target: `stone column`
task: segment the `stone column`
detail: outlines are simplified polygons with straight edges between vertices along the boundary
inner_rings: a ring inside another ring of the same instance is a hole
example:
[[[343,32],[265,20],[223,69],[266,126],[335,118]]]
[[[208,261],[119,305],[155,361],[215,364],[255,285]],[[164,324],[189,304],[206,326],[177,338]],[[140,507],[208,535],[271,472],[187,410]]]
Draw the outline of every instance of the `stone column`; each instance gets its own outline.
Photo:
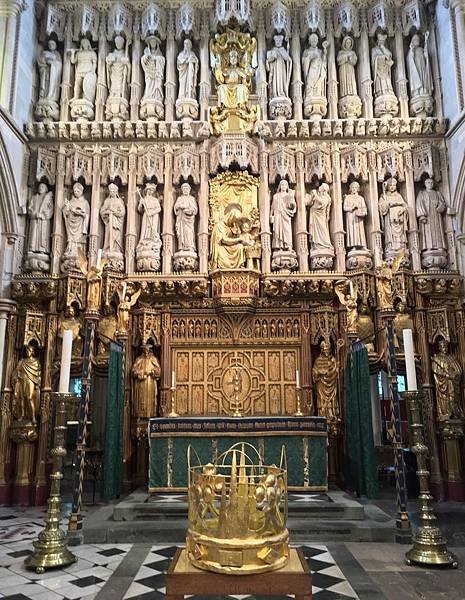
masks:
[[[370,222],[371,250],[373,251],[374,265],[376,267],[381,265],[383,258],[382,234],[378,204],[378,199],[379,195],[376,171],[376,157],[374,151],[370,149],[368,157],[369,168],[368,177],[368,191],[367,204],[369,208]]]
[[[400,9],[396,7],[395,28],[395,52],[396,84],[396,94],[399,100],[400,112],[400,117],[405,118],[409,118],[409,112],[407,86],[407,82],[405,66],[405,58],[401,16]]]
[[[421,270],[421,265],[419,245],[419,235],[416,217],[414,179],[413,181],[412,158],[411,153],[409,150],[406,154],[405,166],[405,198],[408,204],[409,218],[408,239],[409,243],[409,247],[413,270],[417,271]]]
[[[6,352],[4,349],[4,359],[1,364],[3,377],[0,400],[2,409],[2,417],[0,420],[0,500],[2,504],[9,503],[11,499],[11,482],[14,464],[12,458],[12,444],[9,434],[10,427],[12,420],[11,407],[12,399],[11,376],[15,363],[15,347],[17,323],[17,318],[15,311],[11,310],[7,317],[8,319],[6,325],[8,329],[8,334],[4,340],[6,343]],[[1,304],[1,309],[5,308],[8,314],[4,299]]]
[[[176,366],[171,359],[171,321],[169,312],[165,312],[161,314],[161,337],[160,358],[160,362],[163,367],[161,372],[160,387],[160,404],[159,408],[160,416],[166,416],[171,410],[171,393],[172,371],[176,370]]]
[[[435,110],[433,114],[439,118],[443,118],[444,114],[443,109],[441,87],[441,80],[438,57],[438,50],[436,34],[436,25],[435,20],[433,17],[429,31],[430,35],[428,40],[429,52],[431,63],[434,87]]]
[[[10,299],[2,298],[0,301],[0,389],[4,388],[3,387],[3,374],[5,358],[5,343],[8,319],[10,314],[16,306],[16,302]]]
[[[301,400],[302,412],[306,415],[316,415],[316,407],[313,400],[312,375],[313,362],[311,348],[311,327],[302,327],[302,342],[300,354],[301,358],[300,368],[301,378]],[[309,324],[312,321],[309,313],[303,313],[301,319],[302,319],[301,324],[305,323]]]
[[[71,75],[71,67],[70,54],[67,50],[73,48],[72,37],[72,15],[70,12],[67,16],[65,29],[64,42],[63,64],[61,89],[60,112],[60,121],[69,121],[69,104],[71,97],[72,90]]]
[[[108,46],[105,33],[106,25],[104,16],[101,13],[100,17],[98,50],[97,73],[97,84],[95,106],[95,121],[104,121],[104,114],[105,104],[107,95],[106,76],[106,58],[108,50]]]
[[[17,36],[19,16],[12,14],[6,18],[6,29],[5,34],[4,47],[8,49],[8,53],[4,53],[2,65],[0,65],[3,69],[0,92],[0,105],[7,107],[11,113],[13,113],[15,92],[15,66],[16,62],[12,58],[10,52],[15,48]]]
[[[336,263],[335,268],[337,272],[345,272],[345,257],[346,253],[345,248],[343,212],[342,207],[342,196],[340,166],[340,156],[337,144],[332,152],[332,175],[333,179],[332,190],[331,225],[332,225],[333,240],[336,256]]]
[[[450,13],[452,34],[454,49],[454,58],[456,74],[457,92],[460,110],[464,109],[465,101],[465,91],[464,87],[465,81],[465,52],[463,49],[463,41],[465,38],[465,3],[461,0],[451,0],[450,5]]]
[[[336,64],[334,32],[332,25],[332,18],[330,17],[327,21],[327,39],[329,43],[328,50],[328,62],[327,66],[328,70],[328,81],[327,88],[329,116],[330,119],[338,119],[338,85]]]
[[[207,274],[208,270],[209,238],[208,230],[209,210],[209,141],[204,140],[200,149],[200,185],[198,201],[199,211],[198,236],[199,273]]]
[[[139,118],[139,106],[142,93],[141,90],[141,51],[140,28],[140,20],[135,18],[133,32],[132,55],[131,77],[130,92],[130,117],[131,121],[137,121]]]
[[[63,252],[65,240],[65,232],[64,223],[62,215],[62,211],[65,197],[65,186],[64,182],[65,174],[65,149],[63,145],[60,145],[58,150],[57,159],[57,165],[55,187],[55,206],[53,220],[53,228],[51,250],[51,275],[58,275],[60,272],[60,260]]]
[[[295,12],[292,18],[291,58],[293,62],[292,73],[291,94],[293,105],[293,118],[298,121],[303,119],[303,99],[302,90],[303,84],[302,80],[301,59],[301,52],[300,31],[298,17],[298,13]]]
[[[209,52],[209,35],[208,16],[207,12],[204,12],[201,26],[200,39],[200,76],[199,93],[200,115],[200,120],[204,121],[208,121],[209,111],[209,97],[211,92],[210,75]]]
[[[270,218],[270,201],[268,165],[268,152],[264,140],[259,140],[260,179],[259,194],[259,200],[261,223],[261,238],[262,254],[261,259],[262,273],[271,273],[271,241]]]
[[[264,12],[260,10],[258,15],[257,38],[257,55],[258,59],[257,78],[257,92],[259,100],[260,112],[260,120],[267,120],[267,84],[266,61],[266,42],[265,31]]]
[[[165,149],[164,172],[163,218],[162,220],[163,226],[161,237],[163,242],[162,253],[162,270],[163,274],[170,274],[172,271],[172,259],[174,244],[173,200],[173,150],[170,145],[166,145]]]
[[[176,76],[175,72],[176,68],[176,44],[174,36],[174,13],[171,9],[168,14],[166,45],[166,71],[165,94],[165,120],[171,122],[175,120],[175,115],[174,111],[176,96]]]
[[[358,63],[359,85],[359,91],[363,106],[363,117],[368,119],[373,118],[373,100],[372,83],[370,65],[370,51],[368,35],[368,31],[366,11],[365,9],[361,9],[360,13],[361,21],[361,28],[358,49]]]
[[[102,188],[101,175],[101,156],[97,149],[94,155],[93,160],[92,187],[90,205],[90,214],[88,254],[89,262],[90,266],[95,265],[97,260],[98,249],[104,244],[99,239],[99,229],[101,201]],[[105,188],[105,193],[108,191]]]
[[[129,153],[129,167],[128,180],[126,228],[125,241],[125,264],[127,273],[134,273],[135,269],[135,251],[137,239],[136,220],[136,216],[138,201],[138,195],[136,187],[137,171],[137,148],[132,144]]]
[[[308,260],[309,256],[308,243],[307,218],[305,178],[305,158],[303,148],[299,145],[296,151],[296,195],[297,207],[296,230],[296,249],[299,265],[299,272],[308,272],[309,268],[309,264]]]

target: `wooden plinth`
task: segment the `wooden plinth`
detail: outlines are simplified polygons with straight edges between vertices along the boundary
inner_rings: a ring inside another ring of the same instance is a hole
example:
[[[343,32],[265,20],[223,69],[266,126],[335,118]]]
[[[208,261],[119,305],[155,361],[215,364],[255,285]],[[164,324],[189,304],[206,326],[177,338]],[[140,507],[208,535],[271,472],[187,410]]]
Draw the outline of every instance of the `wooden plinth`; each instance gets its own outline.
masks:
[[[203,596],[214,595],[267,595],[271,596],[294,595],[297,600],[312,600],[312,580],[310,570],[300,549],[291,549],[288,565],[279,570],[265,573],[249,575],[227,575],[201,570],[195,567],[189,562],[186,549],[178,549],[166,574],[166,600],[181,600],[186,595],[199,595]]]

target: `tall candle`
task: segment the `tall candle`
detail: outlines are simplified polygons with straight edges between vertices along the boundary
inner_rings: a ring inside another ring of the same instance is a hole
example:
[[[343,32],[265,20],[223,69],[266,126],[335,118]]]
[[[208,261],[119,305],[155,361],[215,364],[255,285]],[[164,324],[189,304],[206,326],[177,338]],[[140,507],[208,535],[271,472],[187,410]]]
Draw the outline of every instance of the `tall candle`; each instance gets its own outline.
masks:
[[[407,391],[417,391],[417,384],[415,364],[415,360],[413,340],[413,333],[411,329],[403,329],[403,335],[404,351],[406,367],[407,381]]]
[[[126,296],[127,284],[125,283],[123,284],[122,293],[122,297],[123,301],[125,300]]]
[[[296,387],[299,388],[300,386],[300,376],[299,371],[300,370],[296,369]]]
[[[96,265],[97,269],[99,269],[101,264],[102,254],[102,249],[98,249],[97,257],[97,261]]]
[[[62,346],[61,363],[60,372],[59,389],[59,393],[69,393],[69,387],[71,364],[73,334],[72,330],[63,330]]]
[[[352,280],[350,280],[349,283],[350,295],[353,296],[354,290],[354,288]]]
[[[176,385],[176,375],[174,369],[172,372],[172,389],[175,389]]]

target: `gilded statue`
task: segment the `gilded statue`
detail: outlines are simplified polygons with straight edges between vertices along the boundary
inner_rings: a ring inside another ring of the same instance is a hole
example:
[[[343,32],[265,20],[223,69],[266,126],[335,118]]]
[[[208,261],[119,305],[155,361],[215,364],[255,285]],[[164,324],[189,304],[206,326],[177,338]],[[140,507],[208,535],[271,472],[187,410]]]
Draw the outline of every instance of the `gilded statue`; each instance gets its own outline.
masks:
[[[136,303],[141,293],[141,289],[131,294],[126,292],[126,287],[123,283],[123,288],[118,290],[119,303],[117,313],[117,335],[125,335],[128,333],[129,325],[129,318],[130,310]]]
[[[461,419],[465,418],[462,402],[462,392],[461,388],[462,378],[462,368],[455,355],[449,352],[449,346],[447,340],[441,339],[438,344],[439,352],[433,356],[431,361],[436,391],[436,404],[438,420],[447,420],[453,418]]]
[[[412,329],[413,331],[414,326],[413,321],[409,312],[407,304],[403,301],[402,301],[397,304],[396,309],[396,315],[394,319],[395,346],[400,352],[404,352],[403,335],[403,329]]]
[[[58,350],[59,355],[61,355],[61,348],[63,337],[63,332],[66,330],[71,330],[73,343],[72,346],[72,352],[73,356],[80,356],[82,352],[82,340],[80,335],[82,326],[80,319],[78,318],[76,309],[74,305],[65,306],[64,312],[59,321],[57,336],[59,341]]]
[[[378,307],[382,309],[392,309],[394,299],[392,286],[393,276],[399,269],[405,257],[405,252],[401,251],[392,262],[390,266],[387,261],[383,261],[382,264],[375,269],[376,284],[378,301]]]
[[[347,331],[353,333],[357,331],[357,324],[358,312],[357,308],[358,289],[352,285],[348,286],[345,280],[338,281],[335,286],[335,292],[338,297],[341,304],[347,308]]]
[[[216,34],[214,39],[210,43],[211,62],[217,87],[218,106],[213,108],[210,113],[213,129],[216,134],[223,133],[227,131],[251,131],[257,118],[257,108],[248,106],[255,69],[253,65],[255,59],[257,40],[248,34],[229,29],[221,34]]]
[[[211,241],[211,269],[232,269],[243,268],[246,260],[246,252],[242,237],[241,225],[242,223],[242,209],[240,204],[232,203],[225,208],[223,217],[219,219],[212,230]]]
[[[99,310],[100,304],[100,296],[102,277],[103,271],[108,262],[107,259],[102,259],[99,264],[88,268],[87,259],[81,251],[79,257],[79,263],[81,271],[86,277],[87,283],[87,310],[95,312]]]
[[[150,418],[156,416],[157,391],[157,380],[159,380],[161,375],[161,368],[158,360],[153,353],[150,345],[144,344],[142,347],[142,354],[135,360],[132,368],[133,388],[133,416],[137,418]]]
[[[40,398],[41,370],[41,366],[39,361],[35,354],[34,346],[28,345],[25,349],[25,357],[20,360],[14,370],[12,375],[13,395],[13,405],[12,410],[14,417],[18,420],[31,422],[36,425],[39,410]]]
[[[331,354],[331,350],[328,342],[322,341],[320,345],[320,353],[313,366],[312,373],[313,383],[315,391],[317,404],[317,412],[318,416],[324,416],[330,421],[338,421],[340,418],[340,409],[337,395],[338,373],[338,369],[335,357]]]

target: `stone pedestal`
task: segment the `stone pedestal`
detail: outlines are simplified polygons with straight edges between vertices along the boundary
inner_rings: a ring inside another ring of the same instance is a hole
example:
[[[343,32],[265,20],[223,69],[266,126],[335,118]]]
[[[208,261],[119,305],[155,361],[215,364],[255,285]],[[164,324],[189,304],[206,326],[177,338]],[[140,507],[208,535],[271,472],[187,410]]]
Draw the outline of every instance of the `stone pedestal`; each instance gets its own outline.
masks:
[[[388,118],[396,116],[398,113],[398,100],[396,96],[392,93],[388,93],[377,97],[374,102],[374,113],[375,117],[386,117]]]
[[[109,97],[106,103],[105,116],[107,120],[112,121],[125,121],[129,119],[129,105],[128,101],[124,98],[114,97]]]
[[[281,271],[290,272],[298,267],[297,253],[293,250],[274,250],[272,257],[271,267],[273,271]]]
[[[304,103],[304,116],[312,121],[322,119],[326,115],[327,111],[327,105],[328,103],[326,97],[314,96],[310,98],[305,98]]]
[[[340,118],[347,118],[352,119],[360,117],[362,112],[362,101],[358,96],[354,96],[345,96],[340,99],[338,103],[338,109]]]
[[[197,120],[199,113],[199,107],[198,102],[194,99],[189,99],[178,99],[175,104],[176,114],[177,119],[188,119]]]
[[[288,120],[292,118],[292,104],[290,99],[285,97],[276,97],[269,100],[269,114],[271,119],[278,119],[280,118]]]
[[[10,428],[10,437],[17,447],[16,452],[16,464],[12,496],[13,504],[24,505],[29,505],[31,501],[32,482],[31,479],[33,470],[35,441],[37,440],[38,434],[37,425],[25,420],[18,420],[13,422]]]
[[[164,116],[164,104],[156,99],[145,99],[141,101],[140,115],[141,119],[147,119],[162,120]]]
[[[444,421],[439,421],[438,426],[439,434],[441,439],[443,463],[446,471],[445,476],[445,487],[448,500],[461,501],[465,500],[465,490],[461,449],[461,445],[464,435],[464,421],[459,419],[451,419]]]
[[[412,116],[417,117],[425,118],[433,113],[434,103],[432,96],[428,94],[422,94],[424,95],[419,95],[411,99],[409,104],[410,110]]]
[[[199,263],[198,256],[196,252],[184,250],[180,250],[174,254],[173,259],[173,265],[174,271],[187,272],[193,272],[198,270]]]
[[[119,272],[124,272],[124,255],[120,252],[110,252],[106,251],[108,252],[104,252],[104,257],[109,261],[107,266],[108,270]]]
[[[310,249],[310,269],[315,271],[320,270],[328,271],[332,270],[334,261],[334,252],[327,249]]]
[[[448,258],[446,250],[436,249],[438,250],[423,250],[421,253],[421,263],[423,268],[434,271],[435,270],[445,269],[448,264]]]
[[[136,262],[138,271],[153,271],[157,272],[161,270],[161,259],[160,254],[162,243],[160,239],[152,241],[150,244],[139,244],[136,249]]]
[[[347,270],[371,269],[373,265],[372,253],[367,249],[357,249],[353,248],[347,253],[346,266]]]
[[[24,270],[28,272],[48,273],[50,270],[50,258],[49,254],[33,252],[27,252],[26,257],[24,263]]]
[[[78,121],[89,121],[94,119],[94,108],[93,103],[88,100],[84,98],[82,99],[70,100],[70,115],[72,119]]]
[[[36,103],[34,112],[36,117],[39,121],[59,121],[60,111],[58,103],[47,99],[41,99]]]

